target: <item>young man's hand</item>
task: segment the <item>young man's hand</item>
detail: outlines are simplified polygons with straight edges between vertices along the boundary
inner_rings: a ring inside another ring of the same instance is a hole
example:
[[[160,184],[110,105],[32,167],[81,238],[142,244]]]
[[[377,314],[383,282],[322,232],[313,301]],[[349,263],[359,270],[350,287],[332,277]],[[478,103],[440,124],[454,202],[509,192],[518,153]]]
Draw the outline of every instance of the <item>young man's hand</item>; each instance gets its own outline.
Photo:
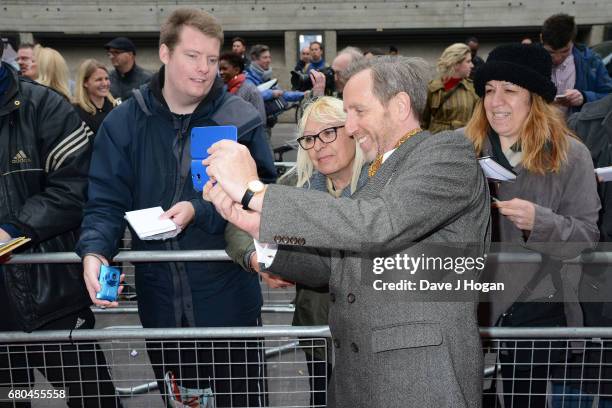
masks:
[[[168,210],[161,215],[159,219],[171,219],[181,230],[185,230],[190,223],[193,219],[195,215],[195,210],[191,202],[186,201],[182,201],[177,203]]]
[[[101,286],[99,282],[100,266],[103,264],[108,265],[108,261],[103,256],[95,254],[97,256],[89,255],[84,255],[83,260],[84,280],[88,293],[93,304],[100,307],[116,307],[119,305],[117,301],[111,302],[104,300],[97,299],[96,294],[101,290]],[[124,282],[125,275],[121,273],[120,282]],[[123,290],[123,286],[121,285],[118,292],[119,294]]]

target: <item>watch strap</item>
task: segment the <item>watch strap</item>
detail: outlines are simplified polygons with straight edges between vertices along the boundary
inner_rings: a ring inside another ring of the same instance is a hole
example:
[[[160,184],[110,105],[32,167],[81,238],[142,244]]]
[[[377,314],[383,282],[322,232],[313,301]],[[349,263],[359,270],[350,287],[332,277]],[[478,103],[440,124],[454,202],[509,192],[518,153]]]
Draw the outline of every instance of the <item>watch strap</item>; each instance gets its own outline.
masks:
[[[248,206],[250,202],[254,195],[254,192],[247,188],[241,200],[242,208],[245,210],[250,210]]]

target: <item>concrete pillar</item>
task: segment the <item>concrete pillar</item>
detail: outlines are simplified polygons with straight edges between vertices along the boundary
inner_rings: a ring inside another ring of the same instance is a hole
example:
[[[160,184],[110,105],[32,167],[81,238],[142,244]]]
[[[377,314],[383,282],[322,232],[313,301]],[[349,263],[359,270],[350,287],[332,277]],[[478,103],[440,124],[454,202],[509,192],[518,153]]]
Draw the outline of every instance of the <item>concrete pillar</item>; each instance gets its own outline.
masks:
[[[29,32],[20,32],[19,35],[19,44],[29,43],[32,44],[34,43],[34,38],[33,33]]]
[[[604,39],[605,25],[592,25],[589,37],[588,44],[590,46],[597,44],[603,41]]]
[[[297,46],[297,35],[296,31],[284,31],[285,65],[285,69],[284,71],[288,74],[295,64],[297,57],[298,53]]]
[[[324,31],[324,41],[323,41],[325,49],[325,59],[327,64],[331,65],[331,64],[337,53],[337,32],[334,30]]]

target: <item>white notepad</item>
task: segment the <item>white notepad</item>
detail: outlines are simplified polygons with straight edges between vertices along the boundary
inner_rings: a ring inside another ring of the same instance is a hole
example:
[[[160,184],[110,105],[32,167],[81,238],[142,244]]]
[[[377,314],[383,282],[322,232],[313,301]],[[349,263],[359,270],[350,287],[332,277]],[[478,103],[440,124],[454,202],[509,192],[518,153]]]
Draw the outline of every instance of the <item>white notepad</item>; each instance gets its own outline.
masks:
[[[272,79],[270,80],[265,82],[257,86],[257,88],[260,92],[265,91],[270,89],[277,84],[278,80],[276,79]]]
[[[612,181],[612,166],[608,166],[608,167],[595,168],[595,172],[599,177],[602,181],[607,182]]]
[[[170,238],[176,236],[180,232],[176,224],[171,219],[158,219],[165,211],[159,206],[150,208],[127,212],[125,213],[125,217],[138,236],[142,240],[157,240]]]
[[[478,161],[486,177],[493,180],[500,181],[516,181],[516,174],[510,171],[489,157],[483,157],[478,159]]]

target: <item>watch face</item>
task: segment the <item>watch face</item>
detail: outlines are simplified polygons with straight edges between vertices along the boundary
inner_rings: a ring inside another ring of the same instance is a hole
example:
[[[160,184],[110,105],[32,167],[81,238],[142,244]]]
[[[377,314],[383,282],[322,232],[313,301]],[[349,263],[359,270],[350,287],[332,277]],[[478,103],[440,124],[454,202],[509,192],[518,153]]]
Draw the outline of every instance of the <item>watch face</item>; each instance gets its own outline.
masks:
[[[248,183],[248,189],[254,193],[258,193],[264,190],[264,185],[261,181],[257,180],[253,180]]]

